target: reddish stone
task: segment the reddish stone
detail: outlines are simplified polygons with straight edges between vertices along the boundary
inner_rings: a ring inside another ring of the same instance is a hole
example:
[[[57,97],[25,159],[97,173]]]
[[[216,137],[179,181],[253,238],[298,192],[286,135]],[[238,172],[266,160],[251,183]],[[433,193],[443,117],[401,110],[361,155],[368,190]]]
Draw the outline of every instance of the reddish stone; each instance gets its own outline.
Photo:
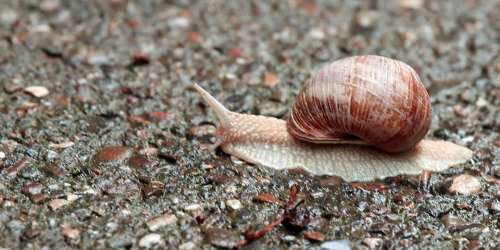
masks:
[[[268,193],[261,193],[254,199],[257,201],[262,202],[273,203],[281,206],[282,204],[282,202],[274,196]]]
[[[17,176],[18,172],[19,172],[26,167],[28,159],[27,157],[23,157],[14,164],[6,169],[7,176],[12,177],[13,177]]]
[[[144,117],[136,115],[131,115],[127,117],[127,119],[130,123],[142,125],[147,125],[151,123],[151,122],[145,119]]]
[[[173,120],[177,117],[176,113],[172,112],[153,111],[146,113],[146,116],[148,120],[155,122],[157,122],[165,120]]]
[[[66,174],[65,170],[55,165],[48,165],[43,168],[43,171],[50,175],[54,177],[61,177],[65,175],[67,175]]]
[[[319,241],[323,241],[325,240],[325,236],[321,233],[317,231],[309,231],[304,233],[305,238],[309,239],[310,240]]]
[[[143,156],[134,156],[129,159],[129,162],[132,167],[137,169],[145,167],[152,164],[152,163],[150,160]]]
[[[319,184],[323,187],[337,187],[341,185],[345,182],[344,181],[341,177],[335,176],[327,176],[325,177],[324,177],[319,180]]]

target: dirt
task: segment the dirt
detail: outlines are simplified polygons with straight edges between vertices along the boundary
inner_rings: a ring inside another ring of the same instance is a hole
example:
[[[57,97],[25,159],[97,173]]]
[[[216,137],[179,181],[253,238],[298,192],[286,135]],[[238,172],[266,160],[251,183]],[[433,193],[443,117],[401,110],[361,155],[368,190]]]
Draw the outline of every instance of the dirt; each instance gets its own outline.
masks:
[[[197,249],[230,248],[267,249],[422,249],[492,249],[500,247],[500,44],[500,1],[435,1],[413,0],[369,1],[141,1],[113,0],[106,1],[8,0],[0,3],[0,249],[106,249],[110,248]],[[433,118],[428,139],[445,139],[474,150],[474,158],[465,164],[432,176],[428,191],[418,184],[418,176],[405,176],[361,184],[344,183],[337,178],[312,176],[300,171],[280,171],[245,163],[214,148],[216,119],[189,86],[195,80],[233,111],[285,118],[298,90],[316,69],[333,60],[356,54],[377,54],[402,60],[415,68],[431,95]],[[247,238],[262,228],[270,228],[260,237]],[[291,193],[295,183],[300,189],[296,197]]]

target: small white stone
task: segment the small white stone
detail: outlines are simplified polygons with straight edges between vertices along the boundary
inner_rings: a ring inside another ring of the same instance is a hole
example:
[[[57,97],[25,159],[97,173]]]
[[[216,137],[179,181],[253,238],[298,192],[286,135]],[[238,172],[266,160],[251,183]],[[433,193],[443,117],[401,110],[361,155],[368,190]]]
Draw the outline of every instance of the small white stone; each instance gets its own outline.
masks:
[[[193,250],[198,249],[198,248],[195,243],[191,242],[186,242],[179,245],[178,249],[181,250]]]
[[[154,231],[158,230],[160,228],[177,222],[177,218],[175,215],[171,214],[164,214],[160,216],[150,220],[146,223],[149,229],[149,230]]]
[[[72,239],[78,238],[80,235],[80,230],[76,228],[72,228],[71,226],[66,224],[62,224],[61,227],[62,234],[66,237]]]
[[[185,211],[190,212],[201,210],[202,208],[200,204],[191,204],[187,206],[184,209]]]
[[[49,92],[47,88],[42,86],[30,86],[25,88],[24,87],[24,91],[36,97],[43,97],[49,94]]]
[[[225,190],[227,193],[231,193],[233,194],[237,192],[237,187],[234,185],[230,185],[226,187]]]
[[[188,18],[184,17],[176,17],[171,19],[170,19],[168,23],[170,27],[176,27],[181,28],[188,27],[190,23],[190,20]]]
[[[0,13],[0,23],[4,24],[6,26],[11,26],[18,18],[18,14],[15,10],[11,9],[2,9],[2,11]]]
[[[323,30],[318,28],[316,28],[312,29],[309,33],[309,36],[314,39],[321,40],[323,40],[325,38],[325,34]]]
[[[227,200],[226,203],[227,206],[234,210],[238,210],[242,208],[242,205],[240,201],[236,199],[229,199],[231,200]]]
[[[66,200],[70,202],[72,202],[78,199],[79,197],[80,196],[71,193],[67,193],[66,196]]]
[[[335,240],[333,241],[328,241],[321,244],[321,248],[323,249],[330,250],[349,250],[351,249],[351,245],[350,241],[346,240]]]
[[[487,100],[483,98],[479,98],[476,102],[476,106],[481,107],[483,107],[489,105],[488,101]]]
[[[311,196],[316,199],[319,198],[320,198],[324,196],[323,192],[314,192],[316,193],[312,193]]]
[[[132,213],[128,210],[126,209],[122,209],[124,210],[121,210],[121,215],[124,216],[128,216]]]
[[[97,193],[95,190],[89,187],[88,187],[81,193],[86,194],[96,195]]]
[[[6,156],[4,152],[0,151],[0,159],[4,159]]]
[[[202,163],[201,165],[202,169],[206,170],[214,168],[214,165],[210,164]]]
[[[236,165],[240,165],[244,164],[244,162],[238,158],[234,156],[231,156],[230,158],[232,162]]]
[[[150,248],[155,245],[161,243],[161,235],[156,233],[152,233],[144,236],[139,240],[139,246],[145,248]]]
[[[423,5],[425,1],[423,0],[397,0],[397,3],[400,7],[410,9],[420,9]]]
[[[65,141],[67,142],[57,143],[49,143],[49,147],[52,148],[66,148],[70,147],[74,145],[74,142],[70,141]]]
[[[452,184],[449,189],[450,194],[451,193],[455,193],[465,195],[469,195],[477,193],[481,191],[481,184],[479,180],[475,177],[467,174],[463,174],[454,178]]]
[[[379,238],[371,237],[373,238],[365,238],[362,242],[371,249],[376,249],[383,245],[383,239]]]
[[[53,199],[53,200],[49,202],[49,206],[51,210],[56,210],[70,203],[67,200],[63,199]]]
[[[371,27],[374,25],[378,18],[378,15],[376,11],[370,10],[364,10],[366,11],[362,11],[356,16],[356,20],[359,26],[364,28]]]

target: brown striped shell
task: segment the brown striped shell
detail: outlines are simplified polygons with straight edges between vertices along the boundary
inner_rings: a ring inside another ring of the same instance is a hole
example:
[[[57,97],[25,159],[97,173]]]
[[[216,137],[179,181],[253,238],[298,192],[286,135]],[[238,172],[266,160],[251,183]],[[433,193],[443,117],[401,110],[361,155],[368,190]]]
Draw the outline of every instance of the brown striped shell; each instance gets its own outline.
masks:
[[[425,88],[414,69],[401,61],[379,56],[368,55],[350,57],[335,61],[321,68],[306,84],[299,94],[293,106],[287,122],[287,131],[297,139],[317,143],[336,143],[369,144],[388,152],[397,152],[406,151],[414,147],[425,135],[429,129],[431,118],[431,110],[429,96]]]

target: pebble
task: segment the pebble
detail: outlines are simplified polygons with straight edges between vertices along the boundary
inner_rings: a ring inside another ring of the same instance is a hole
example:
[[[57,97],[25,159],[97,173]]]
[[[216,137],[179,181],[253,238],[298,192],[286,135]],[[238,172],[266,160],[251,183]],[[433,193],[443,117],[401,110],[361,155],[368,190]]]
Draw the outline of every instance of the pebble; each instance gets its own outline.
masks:
[[[216,131],[216,127],[212,125],[208,124],[203,124],[205,125],[200,125],[194,126],[189,129],[189,133],[193,136],[198,137],[208,136],[212,136],[215,135]]]
[[[18,14],[15,10],[6,8],[0,12],[0,23],[5,25],[6,26],[11,26],[18,18]]]
[[[24,90],[25,92],[30,94],[35,97],[43,97],[48,95],[49,94],[49,90],[45,87],[41,86],[31,86],[24,88]]]
[[[25,226],[22,221],[18,220],[12,220],[6,224],[7,227],[12,233],[16,235],[20,235],[23,230],[24,230]]]
[[[366,28],[373,27],[378,18],[378,15],[376,11],[372,10],[362,10],[364,11],[360,11],[356,16],[356,21],[359,26],[363,28]]]
[[[177,218],[175,215],[171,214],[165,214],[150,220],[146,223],[150,231],[155,231],[162,227],[172,224],[173,224],[177,222]]]
[[[187,206],[184,209],[185,211],[190,213],[192,214],[201,210],[202,210],[202,206],[199,204],[191,204]]]
[[[122,160],[130,156],[131,151],[127,148],[122,146],[110,146],[102,148],[94,157],[94,159],[97,163],[101,162],[117,160],[117,161]]]
[[[220,228],[209,228],[203,231],[203,232],[208,241],[211,244],[217,247],[226,248],[234,248],[239,245],[238,244],[240,240],[240,237],[232,232],[228,230]]]
[[[156,122],[165,121],[175,120],[177,116],[178,115],[174,112],[153,111],[146,113],[146,115],[148,120]]]
[[[134,156],[129,159],[130,166],[131,166],[136,169],[138,169],[146,167],[152,164],[152,161],[143,156]]]
[[[55,218],[48,218],[47,220],[47,224],[51,230],[52,229],[53,229],[57,227],[58,223],[57,219]]]
[[[139,246],[145,248],[151,248],[151,247],[160,243],[161,243],[162,236],[159,234],[153,233],[143,236],[139,241]]]
[[[227,206],[234,210],[238,210],[242,208],[242,205],[240,201],[236,199],[229,199],[231,200],[227,200],[226,203]]]
[[[66,171],[62,168],[56,165],[51,165],[53,164],[49,165],[48,165],[42,168],[43,171],[47,174],[54,177],[61,177],[66,175]]]
[[[425,1],[426,0],[397,0],[397,3],[400,7],[410,9],[420,9],[423,5]]]
[[[337,240],[333,241],[328,241],[321,244],[321,248],[327,250],[349,250],[351,249],[351,245],[350,241],[346,240]]]
[[[0,159],[4,159],[6,156],[6,154],[4,152],[0,151]]]
[[[75,239],[79,237],[81,232],[77,229],[76,228],[72,228],[71,226],[66,224],[62,224],[61,227],[61,231],[63,235],[67,238],[71,239]]]
[[[99,52],[90,52],[85,59],[86,63],[91,65],[100,66],[106,65],[110,64],[110,60],[108,56],[103,53]]]
[[[186,17],[176,17],[169,20],[168,25],[175,28],[184,28],[189,26],[190,22],[190,20]]]
[[[41,173],[39,169],[37,167],[33,166],[29,166],[25,168],[24,168],[22,172],[21,173],[21,177],[22,177],[29,180],[33,180],[38,179],[39,176],[40,178]]]
[[[318,28],[314,28],[311,30],[310,31],[308,36],[314,39],[318,40],[322,40],[326,37],[325,33],[322,29]]]
[[[500,212],[500,201],[495,201],[491,202],[491,203],[489,207],[492,211]]]
[[[129,235],[125,233],[122,233],[115,235],[110,239],[108,241],[109,246],[114,249],[121,248],[128,248],[134,243],[134,239]]]
[[[463,174],[454,178],[452,184],[449,188],[449,192],[452,193],[460,194],[465,195],[469,195],[477,193],[481,191],[481,184],[479,180],[475,177],[467,174]]]
[[[316,231],[307,231],[309,232],[305,232],[304,235],[307,239],[315,241],[323,241],[325,240],[325,236],[320,232]]]
[[[195,243],[191,242],[186,242],[179,245],[178,249],[181,250],[193,250],[198,249],[198,248]]]
[[[447,227],[452,227],[454,226],[466,224],[466,221],[454,215],[447,213],[449,214],[444,215],[441,219],[442,223]]]
[[[6,169],[7,175],[7,176],[12,177],[13,177],[17,176],[18,172],[24,169],[27,165],[28,159],[27,157],[23,157],[11,166]]]
[[[261,193],[254,199],[257,201],[262,202],[273,203],[279,205],[281,205],[282,202],[277,198],[271,194],[267,193]]]
[[[231,156],[230,158],[232,163],[234,163],[236,165],[243,165],[244,163],[244,161],[243,161],[238,158],[234,156]]]
[[[27,184],[23,187],[22,191],[25,195],[29,197],[31,201],[38,204],[43,202],[48,199],[47,195],[41,193],[44,187],[42,184],[36,182],[32,182],[32,183]]]
[[[55,160],[58,156],[59,154],[56,152],[52,150],[49,150],[47,151],[46,160],[50,162],[51,161]]]
[[[311,196],[316,199],[320,198],[324,196],[324,193],[322,192],[313,192],[315,193],[311,193]]]
[[[67,200],[63,199],[54,199],[50,201],[49,204],[50,209],[54,211],[70,203]]]
[[[60,9],[61,5],[61,4],[60,0],[43,0],[40,4],[39,6],[42,11],[47,12],[54,12]]]
[[[371,237],[373,238],[366,238],[362,240],[363,244],[367,246],[371,249],[377,249],[381,247],[383,243],[383,239],[379,238]]]
[[[142,187],[141,191],[145,197],[155,196],[159,196],[162,194],[163,194],[164,189],[163,189],[165,185],[163,183],[156,181],[154,181]]]
[[[480,107],[484,107],[489,105],[488,101],[485,99],[481,97],[479,98],[478,99],[475,104],[476,104],[476,106]]]
[[[70,141],[65,141],[67,142],[57,143],[49,143],[49,148],[68,148],[73,146],[74,144],[74,142]]]
[[[276,74],[272,73],[266,73],[264,77],[264,85],[268,87],[272,87],[276,85],[280,82],[280,79]]]
[[[36,158],[38,155],[38,151],[34,149],[30,148],[25,151],[25,153],[29,156],[33,158]]]
[[[323,187],[337,187],[341,185],[344,181],[341,177],[335,176],[329,176],[325,177],[322,177],[319,181],[320,185]]]

